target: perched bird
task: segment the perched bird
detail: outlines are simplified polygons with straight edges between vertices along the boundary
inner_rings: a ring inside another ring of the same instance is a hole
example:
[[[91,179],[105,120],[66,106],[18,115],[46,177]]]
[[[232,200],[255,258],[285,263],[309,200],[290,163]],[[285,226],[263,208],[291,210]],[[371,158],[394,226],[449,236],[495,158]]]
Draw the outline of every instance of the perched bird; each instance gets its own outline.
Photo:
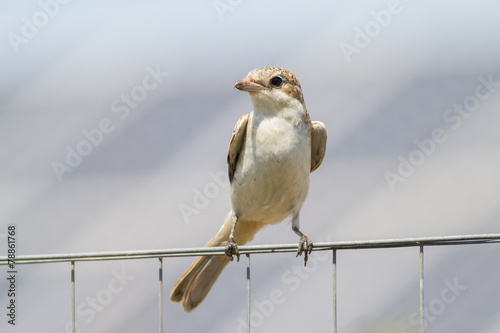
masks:
[[[324,158],[327,137],[325,124],[316,121],[312,122],[306,108],[300,84],[294,74],[282,68],[263,67],[251,71],[246,77],[235,84],[235,88],[249,93],[253,104],[253,112],[241,116],[234,128],[227,157],[232,209],[228,214],[222,227],[206,246],[210,247],[225,246],[225,256],[206,256],[198,257],[182,276],[172,289],[170,299],[175,302],[181,302],[183,309],[188,312],[196,308],[203,300],[225,267],[235,256],[239,259],[238,244],[242,245],[251,240],[258,231],[266,225],[278,223],[292,215],[292,229],[300,237],[297,256],[304,253],[304,265],[314,245],[299,229],[299,213],[308,193],[310,173],[319,167]]]

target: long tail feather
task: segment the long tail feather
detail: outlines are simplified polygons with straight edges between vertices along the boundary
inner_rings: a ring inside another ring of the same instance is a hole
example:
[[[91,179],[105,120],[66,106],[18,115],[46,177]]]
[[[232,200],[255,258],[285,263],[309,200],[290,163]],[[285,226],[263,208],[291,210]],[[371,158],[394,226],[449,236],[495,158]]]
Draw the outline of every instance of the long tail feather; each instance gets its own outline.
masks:
[[[230,258],[226,256],[201,256],[194,261],[173,287],[170,298],[174,302],[181,302],[183,309],[187,312],[194,310],[204,299],[212,287],[219,276],[230,261]],[[235,229],[235,239],[238,245],[243,245],[253,238],[257,231],[263,227],[263,224],[251,222],[238,223]],[[232,224],[232,213],[227,216],[223,226],[207,245],[208,247],[225,246],[229,237]]]

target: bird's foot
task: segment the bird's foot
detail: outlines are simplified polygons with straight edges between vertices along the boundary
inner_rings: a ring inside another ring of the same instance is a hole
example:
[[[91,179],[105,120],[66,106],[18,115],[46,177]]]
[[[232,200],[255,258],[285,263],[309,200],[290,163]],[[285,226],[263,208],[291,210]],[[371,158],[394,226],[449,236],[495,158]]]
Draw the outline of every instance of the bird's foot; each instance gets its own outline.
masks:
[[[313,247],[313,243],[307,236],[303,235],[300,238],[297,252],[296,257],[301,256],[303,252],[304,254],[304,266],[306,266],[309,255],[312,251]]]
[[[233,256],[236,256],[238,262],[239,262],[240,252],[239,254],[238,246],[235,241],[234,237],[230,237],[228,240],[228,241],[225,248],[225,254],[233,260]]]

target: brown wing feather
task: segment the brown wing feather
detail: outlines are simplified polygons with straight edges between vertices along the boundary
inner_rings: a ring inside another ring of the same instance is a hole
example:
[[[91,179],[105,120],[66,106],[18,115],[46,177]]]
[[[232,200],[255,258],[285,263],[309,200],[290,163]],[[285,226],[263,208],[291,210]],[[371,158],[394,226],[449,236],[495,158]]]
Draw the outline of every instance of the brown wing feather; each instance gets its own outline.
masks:
[[[317,169],[321,164],[323,160],[325,155],[327,138],[326,126],[322,122],[318,121],[313,121],[311,124],[311,172]]]
[[[241,116],[237,122],[233,131],[232,136],[229,147],[227,159],[228,165],[228,171],[230,183],[232,183],[236,169],[238,161],[239,156],[242,148],[245,141],[247,125],[250,114],[246,114]]]

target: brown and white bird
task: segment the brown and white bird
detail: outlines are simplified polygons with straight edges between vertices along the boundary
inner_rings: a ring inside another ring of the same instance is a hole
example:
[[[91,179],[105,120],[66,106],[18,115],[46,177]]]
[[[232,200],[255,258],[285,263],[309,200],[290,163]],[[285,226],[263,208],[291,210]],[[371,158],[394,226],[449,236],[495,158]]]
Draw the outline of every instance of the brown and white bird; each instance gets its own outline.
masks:
[[[292,230],[300,236],[297,256],[304,253],[305,264],[314,244],[299,230],[299,213],[308,193],[310,173],[319,167],[324,158],[327,137],[325,124],[316,121],[312,122],[306,108],[300,84],[294,74],[282,68],[262,67],[252,71],[243,79],[235,84],[235,88],[249,93],[253,104],[253,112],[243,115],[238,121],[233,131],[228,153],[228,167],[232,207],[222,227],[206,246],[210,247],[225,246],[226,256],[199,256],[173,287],[170,298],[173,302],[181,302],[183,309],[188,312],[196,308],[204,299],[220,274],[235,254],[239,260],[238,244],[242,245],[251,240],[258,231],[266,225],[278,223],[292,215]]]

